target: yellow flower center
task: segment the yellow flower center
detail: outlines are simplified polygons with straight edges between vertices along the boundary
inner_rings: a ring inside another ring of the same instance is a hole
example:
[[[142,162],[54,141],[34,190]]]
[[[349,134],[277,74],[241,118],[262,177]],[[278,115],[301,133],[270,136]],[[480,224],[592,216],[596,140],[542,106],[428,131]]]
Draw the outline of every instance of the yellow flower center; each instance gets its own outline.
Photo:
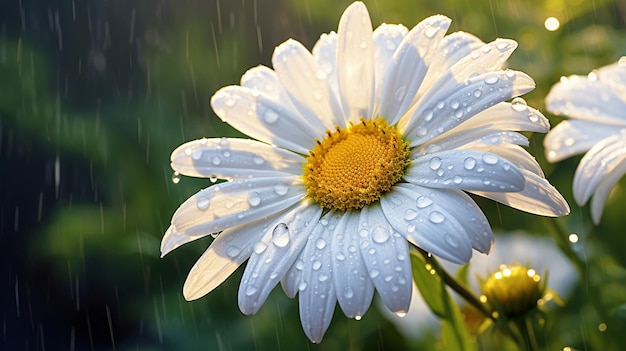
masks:
[[[499,270],[487,278],[487,280],[482,283],[483,301],[489,302],[510,318],[518,317],[533,309],[537,306],[537,302],[543,295],[545,288],[541,281],[541,279],[534,269],[525,267],[517,264],[512,266],[501,265]]]
[[[345,211],[351,209],[360,209],[380,199],[382,195],[390,190],[393,185],[400,181],[409,162],[410,147],[408,142],[403,139],[397,129],[389,125],[383,118],[373,120],[363,120],[356,125],[351,123],[345,128],[336,127],[334,132],[327,131],[327,135],[322,141],[316,140],[317,144],[313,150],[309,151],[310,155],[303,167],[305,184],[308,197],[320,204],[324,209]]]

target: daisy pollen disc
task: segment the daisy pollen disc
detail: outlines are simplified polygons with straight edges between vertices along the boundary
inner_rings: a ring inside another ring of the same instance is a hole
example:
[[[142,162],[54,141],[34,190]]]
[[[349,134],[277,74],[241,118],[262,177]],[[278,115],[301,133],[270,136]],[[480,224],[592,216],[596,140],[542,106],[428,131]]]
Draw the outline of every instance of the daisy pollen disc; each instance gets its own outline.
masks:
[[[330,210],[357,210],[376,201],[394,185],[401,180],[405,170],[410,162],[410,144],[404,140],[398,130],[382,118],[372,120],[361,119],[361,123],[355,124],[350,123],[346,128],[335,127],[335,132],[327,131],[327,135],[322,141],[316,140],[317,144],[311,152],[303,168],[303,175],[307,196],[324,208]]]

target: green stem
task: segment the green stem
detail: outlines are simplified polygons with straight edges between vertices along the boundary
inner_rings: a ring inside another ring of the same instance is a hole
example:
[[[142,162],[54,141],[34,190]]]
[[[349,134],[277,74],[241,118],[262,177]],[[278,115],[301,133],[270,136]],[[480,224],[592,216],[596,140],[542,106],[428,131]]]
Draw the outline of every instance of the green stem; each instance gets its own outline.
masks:
[[[435,257],[420,248],[416,248],[424,258],[428,264],[432,266],[447,286],[448,286],[473,306],[485,316],[495,322],[496,318],[486,306],[482,303],[469,291],[455,280],[438,262]]]

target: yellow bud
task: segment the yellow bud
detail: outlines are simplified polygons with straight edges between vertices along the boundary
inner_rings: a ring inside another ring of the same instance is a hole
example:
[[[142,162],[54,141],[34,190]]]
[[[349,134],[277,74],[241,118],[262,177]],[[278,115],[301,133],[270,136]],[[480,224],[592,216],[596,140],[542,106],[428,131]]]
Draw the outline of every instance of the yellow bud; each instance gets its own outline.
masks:
[[[537,301],[542,297],[545,285],[543,283],[541,278],[534,269],[515,264],[511,266],[501,265],[498,270],[486,279],[482,284],[482,294],[481,301],[485,301],[489,303],[496,309],[510,318],[514,318],[519,317],[534,309],[537,305]]]

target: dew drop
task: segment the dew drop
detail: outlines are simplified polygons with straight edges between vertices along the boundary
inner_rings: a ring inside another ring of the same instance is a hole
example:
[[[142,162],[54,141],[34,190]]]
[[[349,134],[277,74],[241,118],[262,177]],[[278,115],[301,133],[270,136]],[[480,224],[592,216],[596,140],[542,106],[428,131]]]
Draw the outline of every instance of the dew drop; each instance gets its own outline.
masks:
[[[498,157],[492,154],[486,153],[482,155],[482,160],[487,164],[493,165],[498,163]]]
[[[409,209],[405,211],[404,218],[405,220],[410,221],[414,219],[418,216],[418,212],[414,210],[410,209]]]
[[[203,152],[201,150],[197,149],[191,153],[192,160],[198,160],[202,158]]]
[[[407,225],[407,232],[409,233],[413,233],[416,229],[415,225],[411,223]]]
[[[429,27],[424,31],[424,35],[429,39],[432,39],[437,33],[439,30],[439,28],[435,27]]]
[[[342,252],[337,252],[335,256],[335,258],[339,261],[343,261],[347,258],[346,257]]]
[[[455,110],[458,109],[459,105],[460,105],[458,101],[457,100],[453,100],[451,103],[450,107]]]
[[[443,100],[439,101],[437,104],[437,108],[442,109],[445,107],[445,101]]]
[[[245,290],[245,294],[248,296],[251,296],[255,294],[258,290],[255,286],[251,285],[248,285]]]
[[[180,181],[180,174],[178,172],[174,172],[172,175],[171,179],[174,184],[178,184]]]
[[[221,163],[221,159],[218,157],[214,157],[211,161],[213,165],[217,166],[218,165]]]
[[[304,281],[301,281],[298,286],[299,291],[303,291],[307,288],[308,284]]]
[[[261,241],[258,242],[253,245],[253,249],[256,254],[260,254],[264,252],[267,248],[267,244]]]
[[[482,90],[478,89],[474,90],[473,93],[474,97],[479,98],[482,94]]]
[[[463,182],[463,178],[462,177],[457,175],[453,178],[453,182],[456,184],[461,184]]]
[[[519,97],[517,97],[512,100],[511,106],[514,110],[519,112],[527,110],[528,107],[526,102],[523,98]]]
[[[429,166],[431,170],[435,171],[436,170],[441,166],[442,162],[441,158],[437,157],[432,157],[429,162]]]
[[[432,223],[437,223],[435,224],[441,223],[445,220],[445,216],[440,212],[436,211],[430,212],[429,219]]]
[[[315,260],[312,265],[313,270],[319,270],[321,268],[322,264],[319,260]]]
[[[363,317],[359,315],[355,315],[354,319],[357,321],[360,321],[362,318]]]
[[[284,223],[280,223],[273,229],[272,236],[272,240],[273,244],[279,247],[284,247],[288,245],[290,239],[289,236],[289,230],[286,224]]]
[[[266,161],[263,158],[255,155],[254,157],[253,155],[253,161],[256,165],[260,165],[264,163]]]
[[[249,205],[253,207],[254,207],[258,206],[261,202],[261,198],[258,193],[254,192],[253,191],[250,195],[249,193],[248,201]]]
[[[428,122],[428,121],[432,120],[434,114],[432,110],[428,110],[424,111],[424,120]]]
[[[235,246],[230,246],[226,249],[226,253],[230,258],[234,258],[236,257],[241,253],[241,249]]]
[[[320,250],[324,249],[326,246],[326,241],[323,239],[321,238],[316,241],[316,248]]]
[[[485,78],[484,82],[487,84],[492,85],[498,82],[499,79],[497,75],[493,74]]]
[[[457,239],[451,235],[450,234],[446,234],[444,237],[444,239],[448,244],[454,248],[458,248],[459,244]]]
[[[417,136],[422,137],[426,135],[428,131],[427,129],[421,126],[416,130],[416,132]]]
[[[407,90],[406,86],[401,86],[395,91],[394,96],[397,102],[401,102],[403,99],[405,95]]]
[[[377,243],[381,244],[386,242],[389,238],[390,236],[388,231],[381,227],[377,227],[373,229],[372,234],[372,240]]]
[[[378,277],[380,273],[378,270],[374,269],[372,269],[371,271],[370,269],[370,273],[369,275],[371,279],[374,279]]]
[[[277,122],[279,118],[279,116],[277,112],[273,110],[268,108],[264,113],[263,116],[264,121],[269,124],[273,124]]]
[[[353,297],[354,296],[354,292],[352,288],[350,287],[346,287],[344,291],[344,297],[345,297],[349,299]]]
[[[393,313],[395,314],[395,315],[401,318],[405,317],[407,313],[405,312],[407,311],[398,311]]]
[[[196,205],[198,209],[203,211],[207,209],[209,206],[209,199],[203,196],[201,196],[197,198],[197,202]]]
[[[464,161],[464,167],[465,169],[470,170],[474,169],[476,165],[476,161],[475,159],[471,157],[467,157]]]
[[[431,205],[433,202],[432,200],[426,197],[422,196],[421,196],[417,198],[416,202],[416,206],[421,209],[421,208],[425,208]]]
[[[323,273],[319,275],[318,280],[321,282],[327,281],[326,280],[330,277],[326,274]]]
[[[224,104],[228,107],[234,107],[236,103],[236,101],[234,97],[233,96],[229,96],[224,100]]]
[[[283,196],[287,194],[289,189],[288,185],[284,184],[285,183],[281,183],[279,184],[274,186],[274,190],[277,195]]]

